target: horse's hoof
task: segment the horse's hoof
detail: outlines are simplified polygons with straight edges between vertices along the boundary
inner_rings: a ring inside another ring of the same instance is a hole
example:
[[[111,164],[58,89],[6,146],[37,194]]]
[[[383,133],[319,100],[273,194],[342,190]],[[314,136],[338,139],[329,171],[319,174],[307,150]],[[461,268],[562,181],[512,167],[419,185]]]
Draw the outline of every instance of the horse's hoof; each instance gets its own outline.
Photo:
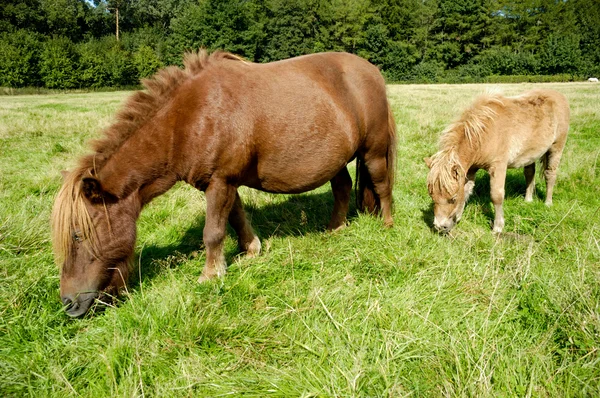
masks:
[[[327,231],[332,233],[335,232],[342,230],[342,229],[346,228],[347,224],[344,222],[339,225],[335,226],[336,225],[332,226],[331,225],[327,227]]]
[[[250,258],[252,258],[259,255],[261,251],[261,247],[262,247],[260,240],[257,236],[254,236],[253,240],[252,241],[248,246],[246,250],[246,256]]]

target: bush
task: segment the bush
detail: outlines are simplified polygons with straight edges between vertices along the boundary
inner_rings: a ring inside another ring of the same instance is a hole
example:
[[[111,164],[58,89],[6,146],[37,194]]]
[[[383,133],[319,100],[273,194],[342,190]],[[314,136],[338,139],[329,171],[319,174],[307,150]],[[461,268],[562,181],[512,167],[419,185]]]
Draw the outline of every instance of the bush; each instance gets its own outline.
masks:
[[[582,65],[582,55],[579,46],[579,38],[574,35],[551,35],[544,44],[540,52],[540,57],[542,68],[542,72],[549,74],[572,73],[576,73]]]
[[[78,66],[80,82],[82,87],[88,87],[97,88],[110,86],[111,78],[106,68],[105,63],[104,54],[106,49],[99,40],[91,40],[87,42],[79,44],[77,48],[79,55],[79,64]]]
[[[154,50],[150,47],[146,45],[141,45],[138,49],[133,55],[133,63],[137,71],[137,76],[140,78],[144,78],[148,77],[152,75],[159,69],[163,67],[164,65]]]
[[[56,37],[44,43],[39,69],[42,81],[47,88],[57,88],[62,89],[79,87],[79,83],[77,67],[77,55],[74,44],[68,38],[62,37]]]
[[[91,87],[95,88],[104,87],[118,87],[123,86],[136,85],[139,79],[131,52],[126,51],[121,43],[112,36],[107,36],[98,40],[93,39],[78,46],[79,56],[79,68],[80,79],[82,87]]]
[[[35,86],[40,84],[40,79],[38,71],[39,56],[41,47],[41,36],[35,33],[23,30],[19,30],[15,32],[5,32],[0,35],[0,86],[14,87]]]
[[[431,61],[424,61],[420,63],[415,65],[412,69],[410,76],[410,80],[426,83],[434,83],[439,82],[443,80],[445,76],[444,65],[442,62],[430,60]]]
[[[525,75],[536,74],[539,68],[539,61],[533,54],[515,51],[509,48],[503,47],[496,47],[483,52],[472,61],[480,66],[484,69],[488,70],[490,75]]]

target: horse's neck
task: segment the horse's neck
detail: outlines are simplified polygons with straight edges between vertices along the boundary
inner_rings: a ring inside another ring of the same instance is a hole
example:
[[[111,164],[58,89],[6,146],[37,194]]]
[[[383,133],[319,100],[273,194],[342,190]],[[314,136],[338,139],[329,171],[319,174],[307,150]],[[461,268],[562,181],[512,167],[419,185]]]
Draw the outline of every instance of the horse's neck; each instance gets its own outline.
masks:
[[[477,152],[465,138],[459,144],[456,149],[457,157],[460,164],[465,171],[468,171],[471,167],[476,161]]]
[[[120,198],[126,197],[133,192],[139,191],[142,204],[146,204],[153,198],[167,191],[177,180],[176,174],[172,171],[170,161],[171,135],[160,132],[153,126],[149,126],[134,134],[113,153],[96,175],[101,182],[104,190]]]

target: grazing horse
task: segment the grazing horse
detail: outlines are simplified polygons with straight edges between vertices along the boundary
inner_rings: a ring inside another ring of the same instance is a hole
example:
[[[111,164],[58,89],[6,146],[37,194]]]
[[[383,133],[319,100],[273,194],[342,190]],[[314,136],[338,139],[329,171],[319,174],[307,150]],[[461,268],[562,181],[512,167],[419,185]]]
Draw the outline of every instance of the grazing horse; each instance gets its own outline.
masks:
[[[525,201],[529,202],[533,200],[535,168],[535,160],[542,158],[546,183],[546,205],[551,205],[553,189],[560,160],[567,137],[570,111],[566,98],[560,93],[550,90],[534,90],[515,97],[507,97],[497,94],[482,95],[452,124],[442,133],[439,152],[424,160],[430,169],[427,181],[428,191],[434,202],[434,226],[439,232],[447,233],[457,224],[461,217],[466,203],[475,186],[475,174],[478,169],[485,169],[490,174],[491,198],[496,212],[492,231],[501,233],[505,224],[503,212],[504,188],[507,168],[524,168],[526,183]]]
[[[145,90],[137,92],[124,104],[115,121],[93,145],[93,153],[81,158],[75,170],[65,173],[63,185],[55,201],[52,218],[52,238],[56,261],[61,269],[60,292],[67,314],[74,317],[83,315],[99,295],[115,294],[126,285],[136,238],[136,222],[143,207],[155,197],[167,191],[178,181],[184,181],[205,192],[207,205],[203,238],[206,249],[206,261],[199,282],[224,275],[226,268],[223,246],[228,221],[236,232],[240,249],[252,256],[260,253],[261,243],[247,219],[237,189],[241,185],[272,193],[300,193],[314,189],[330,181],[334,198],[333,213],[327,229],[334,230],[345,225],[352,183],[346,164],[357,159],[357,203],[359,210],[381,213],[386,227],[393,224],[391,211],[396,149],[396,127],[387,99],[384,81],[377,68],[365,60],[347,53],[321,53],[265,64],[255,64],[225,52],[207,53],[203,50],[185,56],[184,69],[173,66],[162,70],[145,82]]]

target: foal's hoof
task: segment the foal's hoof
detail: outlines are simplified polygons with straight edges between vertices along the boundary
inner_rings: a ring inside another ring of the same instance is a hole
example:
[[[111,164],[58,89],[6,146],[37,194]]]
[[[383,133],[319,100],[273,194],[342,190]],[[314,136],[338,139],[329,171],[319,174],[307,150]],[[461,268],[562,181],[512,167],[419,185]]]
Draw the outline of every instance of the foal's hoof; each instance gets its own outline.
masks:
[[[246,256],[250,258],[252,258],[259,255],[260,254],[262,245],[258,236],[254,236],[254,237],[251,243],[247,246],[246,251]]]

